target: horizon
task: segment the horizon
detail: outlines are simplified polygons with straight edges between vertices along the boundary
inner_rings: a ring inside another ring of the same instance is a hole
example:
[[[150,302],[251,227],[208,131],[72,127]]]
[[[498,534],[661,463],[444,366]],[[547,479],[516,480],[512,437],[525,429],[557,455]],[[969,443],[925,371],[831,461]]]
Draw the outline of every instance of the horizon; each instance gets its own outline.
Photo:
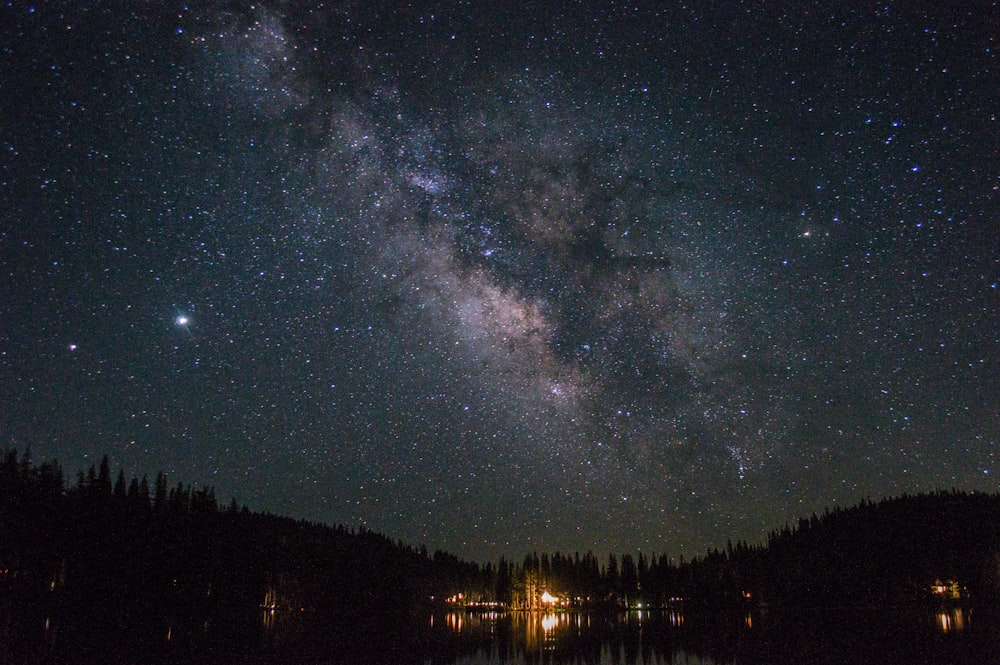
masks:
[[[159,471],[154,475],[147,473],[129,476],[121,467],[116,470],[107,456],[102,456],[102,461],[107,458],[109,466],[109,482],[114,484],[120,473],[124,475],[127,488],[133,482],[147,481],[149,493],[148,500],[152,502],[157,477],[162,474],[170,494],[180,485],[189,492],[210,491],[219,512],[227,512],[234,502],[239,510],[261,515],[265,514],[295,522],[299,521],[329,529],[342,528],[353,534],[363,530],[415,551],[425,550],[430,558],[437,550],[477,565],[495,564],[502,560],[517,564],[525,556],[560,554],[564,556],[591,554],[604,567],[611,556],[647,554],[651,560],[665,555],[673,566],[680,561],[689,563],[695,559],[702,558],[714,551],[725,552],[729,546],[744,545],[750,548],[766,548],[770,538],[786,530],[797,531],[801,523],[816,518],[822,518],[839,510],[850,511],[864,506],[938,495],[978,495],[1000,497],[1000,492],[985,492],[954,487],[936,489],[911,495],[906,493],[898,495],[860,498],[851,504],[828,506],[792,517],[770,529],[761,541],[749,541],[722,535],[717,544],[708,546],[701,552],[676,552],[635,547],[601,552],[590,550],[574,550],[558,547],[548,550],[527,550],[511,554],[502,553],[479,559],[468,559],[455,552],[429,546],[425,543],[408,542],[393,535],[364,525],[316,521],[291,515],[259,510],[245,504],[241,504],[233,497],[224,502],[215,492],[215,487],[208,485],[199,486],[179,480],[172,481],[169,474]],[[85,469],[79,469],[73,477],[77,479],[75,483],[65,476],[65,471],[57,459],[33,460],[30,451],[17,451],[12,449],[0,449],[0,458],[5,458],[11,452],[17,452],[19,461],[26,453],[32,467],[37,469],[44,464],[55,464],[63,473],[63,491],[67,492],[80,487],[79,483],[87,479],[91,470],[99,474],[98,464],[93,464]]]

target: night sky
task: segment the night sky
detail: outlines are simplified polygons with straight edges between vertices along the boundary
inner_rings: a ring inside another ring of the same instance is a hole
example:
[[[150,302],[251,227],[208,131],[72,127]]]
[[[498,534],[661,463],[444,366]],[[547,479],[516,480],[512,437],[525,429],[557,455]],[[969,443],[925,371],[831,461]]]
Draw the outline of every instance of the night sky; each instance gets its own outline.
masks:
[[[370,530],[481,561],[541,551],[645,551],[690,556],[740,538],[759,543],[769,531],[830,506],[936,489],[1000,491],[1000,4],[992,2],[401,3],[391,2],[13,2],[0,10],[0,444],[61,462],[70,480],[108,453],[114,471],[216,487],[220,502]]]

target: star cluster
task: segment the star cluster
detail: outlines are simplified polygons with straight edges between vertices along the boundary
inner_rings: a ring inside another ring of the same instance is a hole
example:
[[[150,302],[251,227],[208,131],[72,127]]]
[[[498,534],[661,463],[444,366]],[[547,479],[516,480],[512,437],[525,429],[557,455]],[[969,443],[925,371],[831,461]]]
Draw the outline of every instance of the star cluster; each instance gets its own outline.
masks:
[[[1000,148],[997,118],[999,8],[989,1],[957,7],[799,4],[561,3],[315,4],[267,3],[151,6],[8,3],[0,9],[0,257],[0,440],[75,470],[107,454],[130,473],[168,473],[263,510],[371,528],[401,539],[482,559],[534,550],[651,550],[694,555],[731,537],[759,541],[771,528],[827,506],[944,487],[997,491],[1000,420]]]

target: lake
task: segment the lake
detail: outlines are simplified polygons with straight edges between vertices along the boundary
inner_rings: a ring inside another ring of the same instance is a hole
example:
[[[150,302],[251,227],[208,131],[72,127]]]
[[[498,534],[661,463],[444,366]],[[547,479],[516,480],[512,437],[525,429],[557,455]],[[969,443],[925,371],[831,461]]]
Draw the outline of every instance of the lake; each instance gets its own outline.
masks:
[[[266,611],[209,617],[151,610],[146,616],[119,616],[107,608],[72,620],[45,612],[17,610],[8,605],[0,614],[0,663],[161,663],[194,662],[224,665],[247,663],[383,663],[429,665],[586,664],[645,665],[663,664],[742,665],[827,663],[831,664],[980,665],[1000,662],[1000,613],[994,608],[957,606],[757,612],[743,616],[725,616],[677,610],[663,610],[599,613],[551,612],[438,612],[323,618],[303,613]]]

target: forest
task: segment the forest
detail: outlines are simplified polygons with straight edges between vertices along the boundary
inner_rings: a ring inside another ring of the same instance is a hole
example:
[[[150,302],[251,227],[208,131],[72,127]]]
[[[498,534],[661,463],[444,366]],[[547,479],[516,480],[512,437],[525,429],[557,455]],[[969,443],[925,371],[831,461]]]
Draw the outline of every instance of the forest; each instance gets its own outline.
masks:
[[[763,544],[730,543],[687,561],[659,554],[528,553],[521,561],[470,562],[443,551],[431,552],[364,529],[324,525],[218,504],[213,489],[169,484],[162,472],[152,481],[112,473],[107,457],[68,484],[57,461],[34,465],[29,454],[10,449],[0,459],[0,611],[29,608],[40,612],[109,617],[117,621],[139,621],[152,615],[179,614],[210,617],[244,611],[301,612],[343,620],[375,613],[402,616],[437,607],[469,611],[550,609],[611,610],[680,606],[687,610],[744,612],[751,608],[838,607],[917,603],[994,602],[1000,595],[1000,495],[947,491],[871,501],[810,516],[775,530]]]

